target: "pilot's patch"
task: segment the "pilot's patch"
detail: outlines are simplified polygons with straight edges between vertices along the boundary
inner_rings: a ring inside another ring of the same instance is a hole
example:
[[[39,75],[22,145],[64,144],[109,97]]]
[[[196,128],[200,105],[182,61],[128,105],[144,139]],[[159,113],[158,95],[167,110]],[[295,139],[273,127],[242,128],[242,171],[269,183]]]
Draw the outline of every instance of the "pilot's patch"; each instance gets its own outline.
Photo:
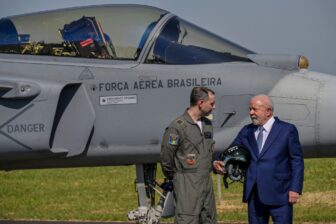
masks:
[[[210,132],[205,132],[204,134],[205,138],[210,139],[212,138],[212,133]]]
[[[170,145],[177,146],[179,143],[179,135],[175,134],[170,134],[169,137],[168,144]]]
[[[190,166],[192,166],[196,164],[196,154],[187,154],[187,156],[186,163]]]
[[[177,122],[179,125],[183,124],[183,120],[179,119],[178,118]]]

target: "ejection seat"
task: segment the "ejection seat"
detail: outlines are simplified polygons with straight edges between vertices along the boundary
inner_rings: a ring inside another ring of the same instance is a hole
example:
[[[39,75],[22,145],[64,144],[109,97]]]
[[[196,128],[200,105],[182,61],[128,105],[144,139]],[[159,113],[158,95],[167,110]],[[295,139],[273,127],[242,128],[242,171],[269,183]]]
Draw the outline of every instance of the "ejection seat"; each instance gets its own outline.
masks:
[[[112,52],[108,52],[109,47],[113,46],[110,39],[107,34],[103,33],[102,29],[99,23],[95,17],[88,17],[84,16],[78,20],[72,22],[64,25],[63,29],[60,30],[63,40],[71,45],[79,56],[84,57],[108,58],[115,57],[115,53],[114,48],[110,48]]]
[[[8,53],[6,52],[15,53],[20,53],[21,51],[20,46],[28,43],[30,38],[30,34],[18,34],[17,30],[15,26],[11,20],[7,18],[2,18],[4,19],[0,19],[0,52],[3,52]]]
[[[179,36],[181,31],[180,32],[180,28],[179,21],[175,18],[173,18],[164,28],[161,33],[157,39],[153,49],[154,59],[155,60],[160,63],[165,63],[169,64],[170,59],[168,57],[167,59],[166,51],[168,46],[173,43],[178,43]]]
[[[141,52],[150,34],[155,26],[156,26],[157,22],[156,20],[155,22],[151,22],[147,27],[144,32],[141,38],[138,46],[136,51],[134,55],[134,58],[137,59]]]

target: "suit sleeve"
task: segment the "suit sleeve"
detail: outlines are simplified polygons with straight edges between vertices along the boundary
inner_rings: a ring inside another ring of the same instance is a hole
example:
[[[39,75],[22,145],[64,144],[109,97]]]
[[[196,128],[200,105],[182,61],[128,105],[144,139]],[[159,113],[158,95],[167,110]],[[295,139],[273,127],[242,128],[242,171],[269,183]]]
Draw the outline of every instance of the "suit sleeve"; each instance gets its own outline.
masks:
[[[291,131],[289,137],[289,149],[290,161],[292,173],[291,178],[291,185],[290,190],[296,192],[300,194],[302,193],[303,184],[304,170],[304,163],[302,151],[300,142],[299,141],[299,137],[298,132],[295,126],[292,126]]]
[[[246,127],[242,128],[236,137],[230,145],[229,148],[235,145],[243,145],[243,143],[242,139],[244,138],[244,134],[243,134],[246,128],[244,128]],[[223,160],[223,153],[218,153],[217,155],[216,153],[215,160]]]
[[[163,140],[162,140],[160,157],[161,159],[161,165],[163,173],[169,180],[173,179],[174,174],[176,170],[175,171],[175,166],[174,159],[176,150],[177,150],[180,143],[180,137],[178,131],[174,128],[171,127],[167,128],[163,136]]]
[[[243,133],[246,133],[247,129],[246,131],[246,126],[243,128],[242,128],[236,137],[233,141],[230,146],[231,147],[235,145],[243,145],[243,139],[246,138],[246,134]]]

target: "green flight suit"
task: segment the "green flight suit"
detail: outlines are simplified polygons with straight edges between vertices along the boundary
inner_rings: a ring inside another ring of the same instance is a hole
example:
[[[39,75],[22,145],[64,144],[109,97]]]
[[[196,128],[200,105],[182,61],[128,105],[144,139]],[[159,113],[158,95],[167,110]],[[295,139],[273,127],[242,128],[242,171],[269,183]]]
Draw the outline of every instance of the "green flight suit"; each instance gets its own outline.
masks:
[[[176,205],[175,214],[175,223],[182,224],[216,223],[216,211],[212,180],[210,174],[212,170],[212,157],[214,145],[213,134],[213,127],[211,121],[206,118],[202,118],[202,132],[199,127],[192,119],[186,111],[184,114],[173,121],[166,130],[163,137],[161,149],[161,163],[163,172],[167,178],[173,180]]]

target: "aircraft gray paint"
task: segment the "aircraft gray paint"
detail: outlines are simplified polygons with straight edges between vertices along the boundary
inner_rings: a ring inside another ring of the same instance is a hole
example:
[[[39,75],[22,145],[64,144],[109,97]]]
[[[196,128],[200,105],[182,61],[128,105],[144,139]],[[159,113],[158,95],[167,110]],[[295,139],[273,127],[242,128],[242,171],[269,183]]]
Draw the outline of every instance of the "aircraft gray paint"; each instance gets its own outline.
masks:
[[[139,196],[139,208],[129,215],[142,223],[156,223],[162,214],[154,209],[152,213],[147,212],[153,205],[154,190],[144,187],[149,184],[155,185],[155,170],[159,157],[161,137],[166,126],[188,106],[190,90],[195,86],[206,86],[216,91],[216,109],[211,117],[215,128],[216,151],[227,148],[242,126],[250,122],[248,114],[248,102],[251,96],[262,93],[270,95],[275,104],[275,115],[297,126],[305,157],[332,157],[336,155],[336,121],[329,116],[336,112],[335,97],[336,76],[308,71],[308,60],[302,56],[258,54],[198,27],[166,11],[153,7],[134,5],[103,5],[50,11],[3,18],[0,23],[0,169],[5,170],[35,168],[70,167],[137,164],[137,188]],[[151,202],[148,206],[146,191],[150,192]]]

